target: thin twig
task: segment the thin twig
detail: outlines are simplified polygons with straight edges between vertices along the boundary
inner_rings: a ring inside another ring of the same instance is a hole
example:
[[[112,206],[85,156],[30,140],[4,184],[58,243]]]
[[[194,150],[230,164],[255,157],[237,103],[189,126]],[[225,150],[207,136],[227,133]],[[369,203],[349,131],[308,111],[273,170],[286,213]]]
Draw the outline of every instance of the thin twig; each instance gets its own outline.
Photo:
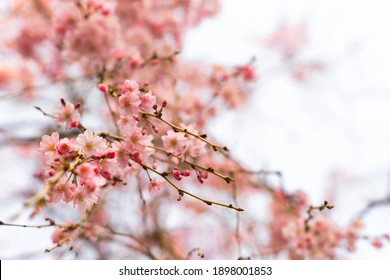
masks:
[[[232,204],[226,204],[206,199],[203,198],[185,190],[181,188],[171,180],[167,177],[168,174],[160,172],[149,166],[145,164],[141,163],[138,163],[145,169],[147,169],[157,174],[162,177],[172,186],[178,191],[179,195],[180,196],[184,196],[182,195],[186,194],[203,202],[210,206],[214,204],[217,205],[228,208],[233,209],[237,211],[244,211],[244,209],[237,207]]]
[[[163,153],[164,153],[168,156],[172,156],[178,159],[187,164],[191,167],[195,169],[196,168],[206,171],[215,175],[221,178],[227,182],[228,184],[233,181],[234,181],[234,179],[228,176],[223,175],[217,172],[211,167],[206,167],[196,164],[185,159],[175,154],[168,152],[162,148],[155,146],[148,146],[146,147],[151,148]]]
[[[34,106],[34,108],[41,112],[43,115],[48,117],[55,118],[54,116],[50,114],[45,112],[44,110],[37,106]]]
[[[229,151],[229,149],[225,146],[221,146],[211,142],[206,139],[208,135],[202,134],[197,134],[190,131],[189,131],[185,128],[180,127],[164,119],[161,115],[144,112],[140,112],[140,113],[144,118],[151,117],[158,119],[171,127],[174,131],[178,132],[182,132],[186,134],[190,135],[204,142],[212,147],[214,151],[221,150],[225,151]]]
[[[305,232],[308,232],[310,230],[310,226],[309,224],[310,220],[314,218],[314,216],[312,213],[313,210],[317,210],[322,211],[326,208],[327,209],[331,209],[335,207],[333,205],[329,205],[327,201],[323,201],[325,202],[322,205],[318,206],[314,206],[310,205],[308,210],[307,211],[308,216],[305,220],[304,222],[304,226]]]
[[[359,218],[363,218],[366,215],[372,210],[377,207],[390,205],[390,195],[389,197],[382,199],[376,200],[369,202],[367,206],[365,206],[360,212],[359,210],[358,216]]]

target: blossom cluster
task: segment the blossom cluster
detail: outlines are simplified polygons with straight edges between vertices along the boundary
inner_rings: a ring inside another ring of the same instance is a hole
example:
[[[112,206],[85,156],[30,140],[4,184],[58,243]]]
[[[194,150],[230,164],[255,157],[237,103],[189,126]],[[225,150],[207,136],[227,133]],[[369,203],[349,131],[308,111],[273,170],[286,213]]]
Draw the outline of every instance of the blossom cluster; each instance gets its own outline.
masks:
[[[97,202],[101,191],[108,186],[122,185],[127,183],[133,174],[138,174],[148,169],[162,175],[157,171],[158,163],[153,157],[155,151],[163,151],[167,157],[173,157],[172,164],[176,166],[169,173],[166,169],[162,179],[152,178],[148,175],[150,180],[149,191],[155,193],[166,184],[165,178],[172,176],[179,181],[184,177],[189,177],[192,173],[187,169],[182,172],[176,167],[181,161],[196,158],[206,153],[206,144],[198,134],[196,130],[189,126],[184,127],[181,131],[177,131],[176,125],[165,133],[159,133],[157,127],[151,124],[147,114],[161,120],[161,114],[167,104],[164,100],[159,110],[156,97],[151,91],[143,92],[137,82],[132,80],[126,80],[121,88],[120,94],[117,99],[119,116],[117,124],[121,135],[97,134],[81,125],[80,120],[79,105],[74,105],[61,99],[61,108],[53,114],[57,124],[65,124],[66,129],[76,128],[81,132],[74,138],[60,137],[59,132],[54,132],[50,135],[44,135],[40,144],[40,150],[43,156],[45,166],[43,171],[45,183],[49,186],[47,193],[50,198],[49,202],[56,203],[62,200],[67,203],[71,202],[83,212],[89,207]],[[208,176],[207,172],[199,171],[196,179],[202,183]],[[153,142],[163,143],[161,147],[154,146]],[[104,95],[106,90],[101,86]]]
[[[287,252],[290,259],[333,259],[337,257],[337,250],[343,248],[350,252],[356,250],[356,243],[363,225],[360,220],[355,220],[352,224],[345,227],[338,226],[329,216],[320,213],[312,214],[305,194],[301,192],[289,195],[279,188],[272,200],[270,209],[272,214],[272,219],[270,222],[270,226],[272,233],[268,247],[274,250]],[[320,212],[327,207],[318,207]]]

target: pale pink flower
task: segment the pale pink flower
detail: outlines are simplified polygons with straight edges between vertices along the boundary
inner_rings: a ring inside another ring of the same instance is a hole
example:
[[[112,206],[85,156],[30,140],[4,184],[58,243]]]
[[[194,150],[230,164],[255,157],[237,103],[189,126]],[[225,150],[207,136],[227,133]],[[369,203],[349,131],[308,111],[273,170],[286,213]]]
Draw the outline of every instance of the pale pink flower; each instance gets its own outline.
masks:
[[[91,179],[96,176],[95,170],[96,168],[96,166],[89,163],[85,163],[81,164],[76,167],[76,171],[79,176],[84,179]]]
[[[66,125],[66,129],[70,129],[72,126],[72,122],[75,121],[79,122],[80,116],[79,110],[75,108],[75,105],[69,102],[65,102],[62,106],[60,110],[57,111],[53,114],[56,120],[57,124],[60,124],[65,123]]]
[[[136,150],[143,151],[147,146],[151,146],[153,137],[152,135],[142,133],[142,128],[138,127],[135,126],[133,130],[129,132],[131,133],[130,134],[125,136],[125,138],[128,142],[130,151],[131,150]]]
[[[57,227],[56,228],[53,233],[51,238],[54,244],[55,243],[63,243],[66,239],[66,242],[70,242],[71,240],[77,236],[79,227],[75,226],[73,228],[73,223],[69,220],[64,223],[67,226],[63,228]]]
[[[138,93],[139,87],[138,83],[136,81],[130,80],[125,80],[125,81],[123,85],[121,90],[122,94],[133,93]]]
[[[187,144],[183,153],[185,156],[198,157],[206,153],[206,143],[194,137],[189,138],[187,136],[188,140],[188,144]],[[193,125],[188,125],[182,124],[180,125],[188,131],[195,134],[199,134],[199,131],[195,129]]]
[[[73,194],[76,187],[74,184],[68,182],[66,176],[63,176],[59,181],[51,190],[50,195],[49,193],[50,198],[50,202],[53,203],[59,202],[61,200],[65,201],[67,203],[73,199]]]
[[[178,154],[178,155],[182,154],[188,144],[189,141],[185,133],[181,132],[174,132],[173,130],[169,130],[166,135],[165,135],[161,137],[163,142],[164,147],[167,152],[170,153]]]
[[[148,110],[152,109],[152,108],[156,103],[156,96],[151,93],[151,91],[145,93],[141,98],[142,105],[144,109]]]
[[[95,136],[92,131],[88,130],[87,130],[83,133],[78,135],[76,139],[76,144],[75,142],[74,147],[80,151],[86,157],[98,154],[103,154],[106,149],[107,149],[107,145],[105,141],[102,137],[98,136]]]
[[[193,158],[198,157],[206,153],[206,143],[198,139],[194,139],[194,140],[189,142],[186,148],[186,150],[184,154],[193,157]]]
[[[117,120],[117,124],[120,130],[126,132],[127,130],[127,132],[131,130],[137,125],[137,121],[135,120],[133,116],[126,114],[125,115],[121,115],[118,121]]]
[[[116,159],[119,166],[121,168],[127,167],[128,165],[129,158],[127,148],[125,141],[118,142],[120,141],[116,141],[112,143],[113,150],[114,149],[116,152]]]
[[[75,192],[73,197],[73,201],[74,207],[76,207],[83,213],[85,212],[87,208],[94,204],[98,202],[98,197],[95,193],[91,192],[84,188],[79,187]]]
[[[155,178],[151,180],[150,181],[148,187],[150,193],[154,194],[158,192],[160,189],[166,185],[166,181],[161,179],[157,179]]]
[[[39,151],[43,153],[44,155],[48,157],[52,157],[55,156],[56,152],[56,146],[59,142],[59,134],[58,132],[54,132],[50,135],[52,136],[44,135],[42,138],[40,145]]]
[[[295,55],[299,51],[306,45],[308,40],[307,35],[306,25],[302,23],[300,24],[292,25],[288,25],[284,24],[280,26],[275,32],[275,33],[270,36],[267,41],[268,45],[270,46],[279,48],[285,57],[289,58]]]
[[[121,115],[132,115],[138,113],[139,109],[139,105],[141,104],[141,100],[139,96],[137,94],[133,93],[127,93],[121,95],[118,100],[119,102],[119,106]]]

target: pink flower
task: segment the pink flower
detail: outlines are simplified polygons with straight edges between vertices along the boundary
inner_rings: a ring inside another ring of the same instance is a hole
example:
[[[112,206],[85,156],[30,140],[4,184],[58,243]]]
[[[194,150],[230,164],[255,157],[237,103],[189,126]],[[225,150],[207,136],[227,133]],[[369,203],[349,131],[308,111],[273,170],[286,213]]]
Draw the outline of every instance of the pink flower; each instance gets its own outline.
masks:
[[[75,224],[74,227],[72,222],[68,220],[64,223],[67,227],[62,228],[58,227],[55,229],[51,238],[54,244],[55,243],[62,243],[65,239],[67,243],[68,242],[72,240],[73,238],[77,236],[78,230],[78,228]]]
[[[188,140],[189,140],[183,153],[185,156],[189,156],[194,157],[192,158],[198,157],[206,153],[206,143],[198,139],[193,137],[189,138],[187,136]],[[194,125],[189,125],[181,124],[182,127],[195,134],[199,134],[199,131],[196,130],[193,126]]]
[[[130,134],[125,136],[125,138],[127,141],[129,145],[129,150],[137,150],[141,152],[144,151],[147,146],[151,146],[152,142],[153,136],[148,134],[143,134],[142,128],[135,126],[131,132],[130,130]]]
[[[307,33],[305,24],[301,24],[291,25],[282,24],[268,39],[268,45],[272,47],[278,47],[285,57],[289,58],[293,56],[306,45],[307,41]]]
[[[136,81],[130,80],[125,80],[124,84],[123,85],[121,90],[122,94],[133,93],[138,93],[139,87],[138,83]]]
[[[122,168],[126,167],[128,164],[129,158],[126,146],[126,144],[124,141],[120,142],[118,141],[116,141],[112,143],[113,148],[116,152],[116,159],[119,167]]]
[[[89,191],[85,188],[81,188],[79,187],[75,192],[73,197],[73,201],[74,207],[77,207],[81,212],[85,212],[87,208],[94,204],[98,202],[98,196],[92,192]]]
[[[205,148],[206,144],[202,141],[198,139],[192,139],[194,140],[190,141],[189,142],[185,149],[184,154],[193,157],[193,158],[198,157],[206,153],[206,149]]]
[[[86,130],[83,134],[79,134],[77,138],[76,139],[75,148],[77,149],[87,157],[90,156],[98,154],[103,154],[105,149],[107,149],[107,145],[105,141],[102,137],[98,136],[94,136],[93,132],[89,130]]]
[[[73,199],[73,194],[76,187],[75,185],[68,182],[66,177],[64,175],[59,181],[52,189],[50,193],[50,202],[53,203],[59,202],[61,200],[65,201],[67,203]]]
[[[55,156],[56,152],[56,146],[59,142],[59,134],[58,132],[54,132],[50,135],[52,136],[44,135],[42,138],[40,145],[39,151],[41,151],[44,155],[48,157],[52,157]]]
[[[78,175],[84,179],[92,179],[96,174],[94,170],[95,170],[96,166],[93,165],[89,163],[84,163],[82,164],[81,164],[76,167],[76,171]]]
[[[66,125],[66,129],[70,129],[72,126],[72,122],[77,121],[78,123],[80,118],[80,114],[79,112],[75,107],[75,105],[69,102],[64,102],[61,109],[57,111],[53,114],[56,120],[57,124],[60,124],[65,123]]]
[[[164,180],[153,178],[155,179],[150,180],[148,187],[150,193],[154,194],[158,192],[160,189],[166,185],[166,181]]]
[[[56,149],[59,155],[63,155],[74,152],[73,148],[71,146],[70,142],[68,138],[65,138],[60,140],[56,147]]]
[[[157,104],[156,103],[156,96],[151,93],[151,91],[150,91],[146,93],[141,97],[141,101],[143,106],[146,110],[148,109],[152,109],[153,105]]]
[[[125,114],[126,115],[121,115],[119,121],[118,119],[117,124],[120,130],[123,131],[127,131],[131,130],[137,125],[137,121],[131,115]]]
[[[167,152],[177,154],[179,155],[183,153],[184,150],[188,144],[189,141],[185,133],[181,132],[174,132],[173,130],[169,130],[166,135],[165,135],[161,137],[163,142],[164,147]]]
[[[139,109],[140,108],[138,108],[141,103],[140,97],[137,94],[133,93],[127,93],[121,95],[118,100],[119,102],[120,111],[121,115],[132,115],[136,113],[138,113]]]

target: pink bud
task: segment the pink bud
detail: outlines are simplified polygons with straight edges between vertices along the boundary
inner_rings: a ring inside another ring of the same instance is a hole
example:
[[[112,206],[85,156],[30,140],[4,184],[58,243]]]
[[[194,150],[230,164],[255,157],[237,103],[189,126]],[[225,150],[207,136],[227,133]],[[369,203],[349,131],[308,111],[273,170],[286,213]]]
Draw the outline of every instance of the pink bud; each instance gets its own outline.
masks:
[[[71,123],[71,127],[73,128],[77,128],[79,124],[78,120],[73,120]]]
[[[379,249],[383,247],[383,244],[381,240],[379,240],[381,239],[377,237],[373,239],[371,243],[374,247]]]
[[[139,156],[135,158],[135,161],[138,163],[142,163],[142,158]]]
[[[255,79],[256,78],[256,74],[254,69],[253,66],[249,65],[248,65],[242,69],[243,74],[245,82],[246,81],[250,81]]]
[[[181,175],[180,170],[179,172],[178,168],[174,168],[171,172],[174,176],[178,176]]]
[[[191,175],[190,170],[187,169],[182,172],[183,176],[187,177]]]
[[[207,179],[208,177],[208,173],[206,171],[202,171],[201,173],[200,171],[200,177],[204,179]]]
[[[134,159],[135,158],[139,157],[140,153],[139,155],[139,152],[136,150],[132,152],[131,155]]]
[[[107,16],[111,14],[112,13],[112,9],[108,7],[102,7],[101,11],[104,16]]]
[[[66,143],[60,143],[57,147],[57,151],[60,155],[64,155],[64,154],[73,152],[73,149]]]
[[[110,159],[111,159],[115,158],[116,154],[116,152],[114,151],[109,151],[108,153],[107,151],[106,157]]]
[[[107,85],[100,83],[98,86],[99,90],[104,93],[108,93],[108,89]]]
[[[109,180],[110,178],[111,180],[111,173],[109,171],[103,170],[99,173],[104,177],[104,178]]]
[[[175,175],[174,178],[179,181],[183,178],[182,177],[180,173],[179,175]]]

